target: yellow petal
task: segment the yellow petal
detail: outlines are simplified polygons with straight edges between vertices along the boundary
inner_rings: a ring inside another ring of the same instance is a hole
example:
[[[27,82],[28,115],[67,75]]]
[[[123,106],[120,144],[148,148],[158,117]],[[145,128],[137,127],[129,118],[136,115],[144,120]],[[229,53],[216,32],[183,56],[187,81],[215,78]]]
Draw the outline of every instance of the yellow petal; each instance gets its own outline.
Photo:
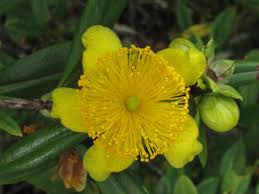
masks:
[[[130,166],[133,162],[135,158],[121,159],[120,159],[114,156],[107,156],[107,154],[97,145],[93,145],[86,153],[84,157],[84,166],[88,173],[89,171],[90,176],[97,181],[103,181],[108,178],[111,172],[119,172],[124,170]]]
[[[176,168],[180,168],[184,166],[187,163],[193,160],[195,156],[195,155],[199,154],[202,150],[202,146],[200,142],[197,140],[199,131],[196,123],[194,119],[190,116],[188,116],[185,124],[184,125],[183,131],[182,133],[174,143],[169,147],[168,151],[164,154],[169,163]]]
[[[53,103],[51,112],[51,116],[54,118],[59,118],[64,126],[72,130],[73,131],[87,133],[87,129],[85,126],[80,113],[79,106],[77,98],[76,89],[68,88],[56,88],[52,93],[52,101]]]
[[[83,54],[83,58],[82,60],[84,71],[89,71],[93,67],[97,60],[97,58],[109,52],[117,50],[117,49],[122,47],[121,43],[119,39],[115,33],[110,29],[106,27],[100,25],[96,25],[87,29],[85,33],[83,34],[82,38],[82,42],[84,46],[86,49]]]
[[[110,170],[108,170],[107,157],[106,155],[98,146],[94,145],[89,149],[88,149],[84,157],[84,167],[86,170],[94,180],[99,181],[103,181],[107,179],[110,175]]]
[[[118,172],[122,171],[126,169],[133,163],[135,159],[133,158],[121,159],[114,157],[111,156],[107,158],[107,163],[111,172]]]
[[[184,79],[186,86],[189,86],[194,85],[201,76],[203,73],[206,67],[206,60],[204,54],[197,49],[195,48],[190,48],[186,51],[181,50],[181,49],[172,48],[168,48],[162,50],[158,52],[158,54],[168,61],[169,65],[173,66],[175,68],[176,72],[180,74]]]

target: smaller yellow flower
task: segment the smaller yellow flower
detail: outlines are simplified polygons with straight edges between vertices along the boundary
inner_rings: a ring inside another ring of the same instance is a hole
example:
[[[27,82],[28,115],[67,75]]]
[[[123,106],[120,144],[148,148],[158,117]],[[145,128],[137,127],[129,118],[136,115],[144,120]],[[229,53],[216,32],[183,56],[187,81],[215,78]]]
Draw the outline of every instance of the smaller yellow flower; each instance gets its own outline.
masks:
[[[137,159],[147,162],[159,155],[165,155],[170,164],[177,168],[182,167],[203,149],[197,138],[198,134],[198,127],[188,113],[189,89],[184,82],[190,80],[189,85],[196,82],[200,74],[194,76],[195,72],[184,72],[178,71],[181,64],[186,68],[193,68],[198,60],[193,56],[199,51],[183,51],[179,48],[175,48],[164,56],[162,51],[156,54],[149,47],[143,48],[132,47],[123,49],[117,36],[108,28],[101,26],[93,26],[86,31],[81,39],[86,49],[83,55],[83,64],[84,72],[78,83],[80,89],[59,88],[53,91],[53,103],[52,116],[60,119],[63,125],[75,131],[88,133],[95,143],[86,153],[84,159],[84,167],[95,180],[102,181],[108,178],[111,173],[121,171],[127,168]],[[175,56],[177,52],[182,53],[176,59]],[[196,59],[191,62],[189,58]]]

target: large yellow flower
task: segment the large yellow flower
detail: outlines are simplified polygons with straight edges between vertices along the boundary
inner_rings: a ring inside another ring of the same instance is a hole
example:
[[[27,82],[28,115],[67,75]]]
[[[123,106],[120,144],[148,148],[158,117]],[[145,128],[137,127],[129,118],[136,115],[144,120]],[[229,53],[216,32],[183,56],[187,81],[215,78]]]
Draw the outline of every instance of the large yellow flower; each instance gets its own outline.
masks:
[[[103,181],[113,172],[118,172],[127,168],[134,160],[147,161],[154,158],[158,155],[164,154],[171,165],[180,168],[190,161],[203,149],[197,138],[198,134],[198,128],[196,123],[188,114],[189,89],[185,83],[195,83],[200,75],[187,75],[185,70],[184,76],[174,68],[173,58],[177,52],[177,60],[182,61],[186,69],[191,56],[180,49],[173,49],[168,52],[162,51],[156,55],[149,47],[139,48],[133,46],[123,49],[117,36],[108,28],[101,26],[93,26],[86,31],[82,38],[85,49],[83,56],[83,63],[84,73],[78,83],[80,89],[61,88],[55,89],[52,95],[53,101],[52,116],[61,119],[62,124],[74,131],[87,133],[94,140],[94,144],[86,153],[84,159],[84,166],[91,176],[98,181]],[[201,52],[195,50],[196,54]],[[193,65],[193,61],[189,64]]]

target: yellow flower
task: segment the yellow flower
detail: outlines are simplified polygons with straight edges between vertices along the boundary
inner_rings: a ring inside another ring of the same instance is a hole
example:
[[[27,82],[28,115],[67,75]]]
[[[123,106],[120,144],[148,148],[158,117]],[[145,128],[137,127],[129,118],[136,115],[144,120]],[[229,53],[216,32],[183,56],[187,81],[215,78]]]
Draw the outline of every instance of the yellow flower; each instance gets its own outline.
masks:
[[[169,162],[175,167],[179,168],[183,166],[202,150],[202,145],[197,141],[198,133],[198,128],[196,123],[188,114],[188,110],[189,88],[186,87],[183,76],[174,70],[174,66],[171,61],[152,51],[149,47],[143,48],[132,47],[123,49],[117,36],[108,28],[101,26],[93,26],[86,31],[82,39],[84,45],[86,49],[83,56],[83,64],[84,72],[79,81],[79,89],[59,88],[52,93],[53,104],[52,113],[53,117],[60,119],[64,126],[74,131],[87,133],[94,140],[94,144],[86,153],[84,159],[84,167],[89,173],[91,177],[98,181],[103,181],[113,172],[118,172],[123,170],[130,166],[134,160],[139,159],[146,162],[154,158],[158,155],[165,155]]]

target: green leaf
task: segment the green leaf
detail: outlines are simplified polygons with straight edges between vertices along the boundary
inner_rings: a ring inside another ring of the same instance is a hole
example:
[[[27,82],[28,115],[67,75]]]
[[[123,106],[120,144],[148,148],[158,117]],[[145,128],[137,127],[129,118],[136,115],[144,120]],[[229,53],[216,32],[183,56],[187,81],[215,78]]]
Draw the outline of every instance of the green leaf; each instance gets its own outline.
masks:
[[[237,90],[229,85],[219,83],[218,86],[218,88],[213,92],[220,94],[224,96],[229,97],[240,100],[241,100],[242,102],[243,98]]]
[[[6,68],[10,65],[15,61],[15,59],[3,52],[0,52],[0,71]]]
[[[227,170],[224,175],[223,178],[221,185],[221,193],[225,194],[232,193],[233,193],[233,192],[237,187],[239,182],[238,180],[238,176],[236,172],[232,169],[227,169]]]
[[[198,193],[194,184],[193,183],[187,176],[183,175],[181,176],[180,176],[176,182],[174,190],[174,194],[198,194]]]
[[[229,97],[240,100],[242,101],[243,99],[239,92],[234,88],[232,86],[221,83],[217,83],[210,78],[206,76],[203,76],[203,80],[208,88],[214,93],[217,94],[224,96]]]
[[[224,176],[223,175],[230,169],[233,169],[237,171],[235,172],[241,172],[244,168],[246,159],[245,158],[245,147],[244,143],[242,139],[240,139],[229,148],[225,153],[220,163],[220,175]]]
[[[48,20],[49,15],[48,4],[48,0],[32,0],[32,11],[33,17],[37,25],[38,25],[41,29],[44,25]]]
[[[205,166],[207,162],[208,152],[207,142],[206,129],[204,127],[200,126],[199,129],[200,127],[200,134],[199,139],[203,146],[203,150],[202,151],[199,155],[199,159],[202,165],[202,167],[206,167]]]
[[[172,192],[172,186],[170,182],[166,176],[164,176],[160,178],[155,188],[154,187],[154,191],[153,193],[155,194],[160,193],[167,194],[171,194]]]
[[[62,43],[45,48],[34,53],[30,55],[26,56],[12,64],[0,72],[2,76],[0,78],[0,94],[6,94],[22,98],[37,98],[55,88],[57,84],[59,79],[61,78],[64,65],[67,56],[69,52],[70,47],[70,43]]]
[[[203,80],[205,84],[207,87],[208,88],[213,92],[218,90],[218,86],[216,82],[209,77],[207,76],[203,76]]]
[[[193,22],[192,21],[192,10],[186,5],[190,2],[187,0],[177,0],[176,7],[176,17],[178,25],[182,31],[186,30],[187,28],[191,26]]]
[[[250,183],[251,177],[251,175],[249,174],[241,176],[237,175],[237,174],[234,170],[230,169],[225,173],[225,174],[222,181],[221,188],[221,192],[224,193],[242,194],[246,194],[246,192],[248,189]]]
[[[259,62],[257,61],[243,61],[239,62],[235,64],[235,68],[234,73],[239,73],[252,72],[257,70],[258,72],[259,70]]]
[[[147,194],[147,193],[141,185],[137,184],[133,178],[129,175],[127,173],[123,172],[123,173],[114,174],[107,179],[106,181],[97,183],[99,188],[100,188],[102,194],[133,194],[131,193],[138,194]]]
[[[77,144],[78,144],[86,138],[85,134],[74,133],[62,127],[56,127],[43,130],[43,129],[36,133],[25,137],[20,141],[12,146],[6,151],[4,153],[0,162],[0,184],[10,184],[19,182],[27,179],[28,177],[35,176],[43,171],[52,167],[57,164],[58,159],[59,155],[67,149]],[[48,141],[45,140],[48,139]]]
[[[0,94],[8,94],[14,92],[15,92],[28,88],[35,86],[38,86],[42,84],[49,84],[52,82],[57,83],[59,79],[60,79],[62,75],[61,73],[57,73],[49,76],[45,76],[37,79],[34,79],[26,81],[17,82],[13,84],[9,84],[3,85],[0,86]],[[42,88],[41,88],[39,89],[44,89]],[[39,93],[37,94],[42,94],[40,93]],[[54,86],[53,87],[54,89]]]
[[[15,120],[6,113],[2,111],[0,111],[0,129],[1,129],[13,135],[18,136],[22,136],[22,132],[20,127]]]
[[[227,83],[233,86],[242,86],[247,84],[254,83],[258,82],[259,78],[259,71],[255,71],[253,72],[238,73],[231,75],[231,76],[228,81]]]
[[[234,8],[228,8],[224,10],[215,18],[215,19],[212,24],[211,29],[211,34],[215,42],[216,49],[217,48],[219,48],[223,46],[230,36],[230,35],[233,30],[236,18],[236,9]]]
[[[215,55],[215,49],[214,40],[212,39],[211,38],[205,46],[204,53],[208,61],[210,62],[214,59]]]
[[[217,191],[219,184],[219,179],[214,177],[210,178],[208,178],[202,181],[197,187],[198,193],[201,194],[216,194],[217,192]]]
[[[107,26],[112,26],[117,20],[128,2],[128,0],[88,0],[85,8],[81,17],[79,25],[76,33],[74,36],[73,42],[70,54],[67,59],[67,62],[65,66],[63,78],[60,80],[59,85],[60,86],[64,85],[67,81],[69,77],[71,74],[80,63],[79,63],[83,50],[83,48],[81,42],[81,37],[87,28],[93,25],[97,24],[101,24]]]
[[[259,182],[258,180],[256,187],[256,194],[259,194]]]
[[[21,81],[30,80],[35,78],[39,78],[43,76],[50,76],[48,75],[62,72],[64,65],[66,56],[68,56],[71,44],[69,43],[60,43],[62,44],[57,44],[40,50],[30,55],[24,57],[14,63],[9,67],[3,71],[1,71],[0,84],[8,83],[12,83],[17,81]]]
[[[221,81],[226,82],[226,80],[228,80],[233,73],[234,71],[235,65],[233,60],[225,59],[219,59],[221,60],[217,60],[209,64],[210,69],[216,74],[216,76],[220,82]]]
[[[251,179],[251,175],[249,174],[244,176],[239,177],[239,183],[236,189],[233,193],[234,194],[246,194],[246,192],[248,189]]]
[[[110,176],[106,181],[102,182],[98,182],[97,184],[100,189],[102,194],[126,194],[126,192],[124,192],[124,190],[117,180],[116,180],[114,176]]]

